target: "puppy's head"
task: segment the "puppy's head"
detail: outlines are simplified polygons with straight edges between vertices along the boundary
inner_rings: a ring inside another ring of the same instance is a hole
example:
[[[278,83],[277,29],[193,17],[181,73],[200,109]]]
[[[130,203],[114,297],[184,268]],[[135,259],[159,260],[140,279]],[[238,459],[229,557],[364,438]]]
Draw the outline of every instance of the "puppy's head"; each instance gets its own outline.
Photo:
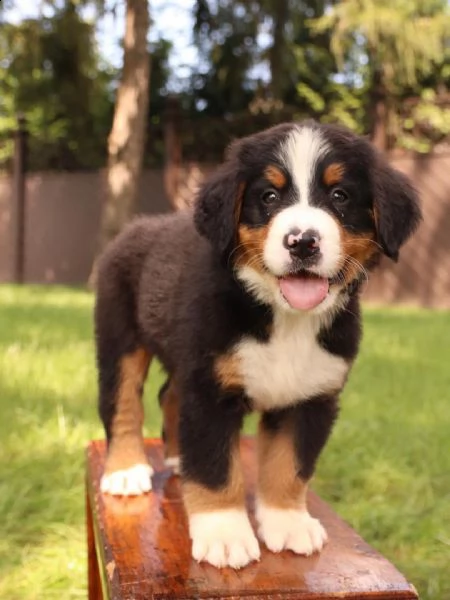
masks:
[[[416,193],[404,176],[390,167],[382,156],[364,139],[340,127],[307,122],[300,124],[284,124],[239,141],[231,146],[225,162],[204,186],[200,192],[195,211],[195,225],[252,293],[262,301],[290,310],[310,310],[321,312],[331,307],[351,283],[359,280],[366,270],[376,264],[382,253],[396,261],[401,246],[415,230],[421,217]]]

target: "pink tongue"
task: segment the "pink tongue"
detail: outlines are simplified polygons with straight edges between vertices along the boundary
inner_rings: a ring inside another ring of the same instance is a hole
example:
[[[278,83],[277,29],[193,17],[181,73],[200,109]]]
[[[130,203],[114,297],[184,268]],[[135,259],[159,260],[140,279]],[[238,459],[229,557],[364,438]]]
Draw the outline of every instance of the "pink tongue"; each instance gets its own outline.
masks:
[[[289,276],[279,280],[280,289],[284,297],[292,308],[299,310],[308,310],[314,308],[322,302],[328,294],[329,288],[328,280],[324,278],[314,278]]]

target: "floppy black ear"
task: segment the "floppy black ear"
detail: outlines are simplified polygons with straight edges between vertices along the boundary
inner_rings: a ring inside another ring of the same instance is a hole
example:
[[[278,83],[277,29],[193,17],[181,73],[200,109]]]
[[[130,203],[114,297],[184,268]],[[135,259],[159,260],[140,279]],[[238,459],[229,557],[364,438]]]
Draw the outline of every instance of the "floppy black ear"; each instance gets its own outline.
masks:
[[[212,245],[222,257],[226,256],[233,248],[237,233],[237,224],[243,192],[243,184],[240,180],[238,162],[236,154],[232,148],[232,154],[228,159],[202,186],[197,197],[194,210],[194,223],[199,233],[210,241]]]
[[[373,168],[373,178],[374,212],[378,236],[378,241],[386,255],[394,261],[398,261],[399,249],[403,244],[413,233],[420,223],[422,216],[418,195],[408,178],[388,165],[384,158],[378,155]]]

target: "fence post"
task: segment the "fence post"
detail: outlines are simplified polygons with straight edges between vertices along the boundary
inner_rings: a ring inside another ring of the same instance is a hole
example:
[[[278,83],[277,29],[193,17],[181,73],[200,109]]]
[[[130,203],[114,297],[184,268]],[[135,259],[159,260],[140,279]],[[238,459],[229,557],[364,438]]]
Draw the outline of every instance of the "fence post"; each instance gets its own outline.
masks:
[[[18,127],[14,134],[14,144],[13,183],[12,214],[12,234],[13,242],[12,246],[13,262],[13,281],[17,283],[24,283],[25,247],[25,218],[27,151],[27,141],[28,133],[26,127],[26,121],[23,115],[19,114],[17,119],[18,121]]]

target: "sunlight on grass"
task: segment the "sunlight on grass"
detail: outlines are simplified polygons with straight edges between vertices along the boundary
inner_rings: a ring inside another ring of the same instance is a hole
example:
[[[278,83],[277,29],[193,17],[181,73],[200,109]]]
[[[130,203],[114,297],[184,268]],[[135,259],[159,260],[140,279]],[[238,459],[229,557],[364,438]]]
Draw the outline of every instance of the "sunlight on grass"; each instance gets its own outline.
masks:
[[[86,597],[86,553],[84,531],[84,447],[89,439],[103,437],[103,431],[96,410],[96,379],[91,319],[93,300],[91,295],[83,291],[60,288],[43,288],[28,286],[20,289],[10,286],[0,287],[2,330],[0,341],[0,403],[2,414],[0,422],[0,516],[3,534],[0,538],[0,598],[8,599],[77,598]],[[146,394],[150,427],[146,431],[147,435],[159,435],[160,417],[154,399],[163,375],[156,364]]]
[[[86,291],[62,288],[4,286],[0,288],[1,335],[0,340],[0,523],[0,598],[27,600],[86,597],[84,518],[84,448],[88,440],[104,436],[96,408],[96,379],[92,333],[92,296]],[[321,495],[373,545],[394,562],[419,589],[422,600],[448,600],[450,596],[450,443],[449,360],[450,316],[448,312],[373,308],[365,310],[365,335],[362,350],[342,399],[341,417],[320,462],[315,485]],[[159,435],[160,416],[155,397],[164,376],[154,364],[146,391],[146,435]],[[254,431],[256,420],[252,416],[245,429]]]

